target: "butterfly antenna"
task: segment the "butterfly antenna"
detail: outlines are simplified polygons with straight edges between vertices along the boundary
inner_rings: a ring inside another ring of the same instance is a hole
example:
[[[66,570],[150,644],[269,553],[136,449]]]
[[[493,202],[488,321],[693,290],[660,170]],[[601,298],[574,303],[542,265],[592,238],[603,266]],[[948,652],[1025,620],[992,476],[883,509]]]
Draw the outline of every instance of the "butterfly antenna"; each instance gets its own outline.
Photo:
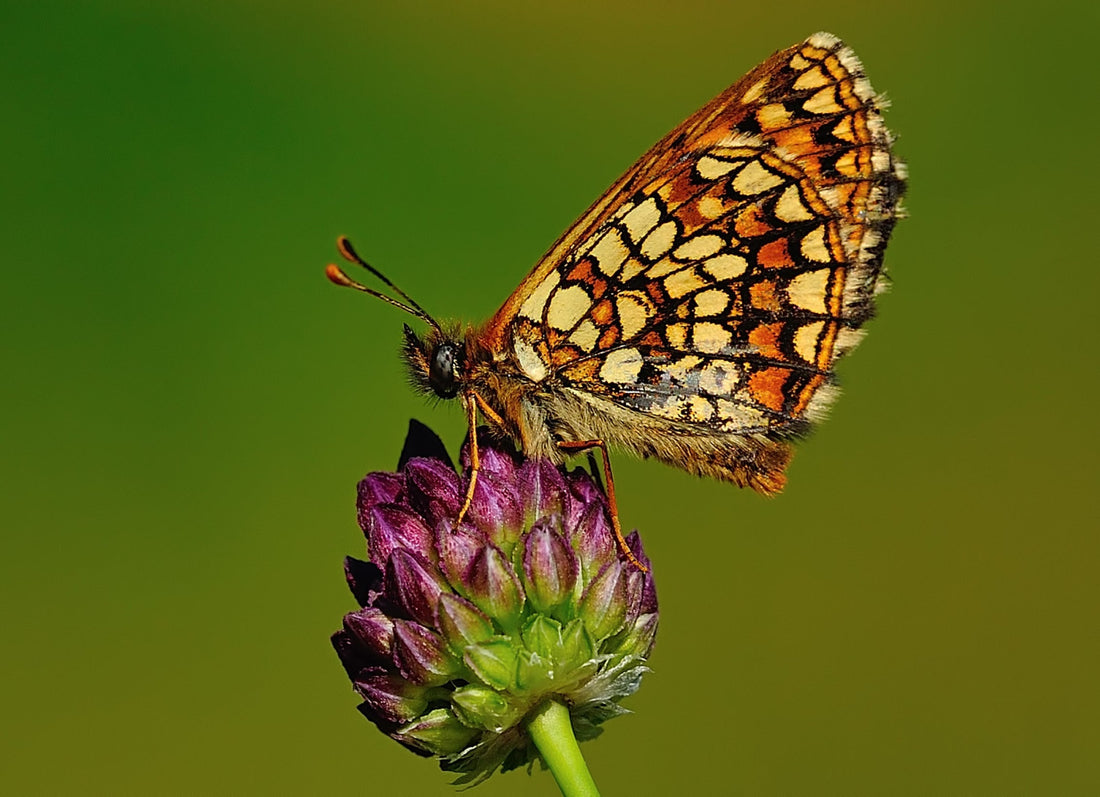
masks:
[[[338,236],[337,246],[340,253],[345,259],[362,267],[374,275],[394,291],[412,307],[419,311],[426,317],[430,317],[428,313],[413,299],[383,274],[360,257],[353,247],[349,239],[344,236]]]
[[[346,237],[340,236],[337,241],[338,250],[345,259],[362,267],[375,276],[404,299],[407,304],[366,286],[352,279],[338,266],[330,263],[326,268],[326,275],[329,280],[338,285],[355,289],[380,299],[424,321],[437,330],[441,328],[439,323],[432,317],[415,301],[383,274],[360,257]]]
[[[326,275],[329,280],[339,286],[352,288],[375,297],[410,314],[424,321],[434,328],[439,329],[439,324],[422,309],[409,306],[387,295],[363,285],[352,279],[339,267],[330,263],[326,268]]]

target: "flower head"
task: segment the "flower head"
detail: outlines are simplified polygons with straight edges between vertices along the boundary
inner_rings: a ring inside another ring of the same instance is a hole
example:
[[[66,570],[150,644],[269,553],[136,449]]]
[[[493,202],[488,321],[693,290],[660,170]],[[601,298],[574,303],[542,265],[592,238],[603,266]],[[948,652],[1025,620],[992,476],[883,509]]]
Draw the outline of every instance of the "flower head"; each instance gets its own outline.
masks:
[[[603,722],[626,711],[617,704],[637,689],[655,639],[658,616],[653,577],[620,558],[609,523],[606,500],[592,478],[581,470],[565,473],[548,461],[524,460],[497,445],[480,443],[481,466],[472,503],[461,525],[454,526],[464,499],[466,482],[455,472],[437,436],[413,421],[397,473],[371,473],[358,484],[358,518],[367,540],[369,560],[346,559],[347,580],[361,608],[347,615],[332,642],[362,701],[359,710],[385,733],[419,754],[439,757],[443,769],[461,773],[460,783],[481,781],[499,767],[506,771],[539,758],[522,723],[549,699],[566,704],[578,739],[596,737]],[[648,564],[636,531],[626,538],[633,553]]]

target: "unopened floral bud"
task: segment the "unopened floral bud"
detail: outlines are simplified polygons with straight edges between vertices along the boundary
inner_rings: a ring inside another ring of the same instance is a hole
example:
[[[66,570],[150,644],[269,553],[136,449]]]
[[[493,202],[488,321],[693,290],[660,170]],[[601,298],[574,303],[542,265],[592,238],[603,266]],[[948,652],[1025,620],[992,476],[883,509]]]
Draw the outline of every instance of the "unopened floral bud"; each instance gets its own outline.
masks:
[[[606,500],[592,479],[581,471],[565,474],[548,461],[523,460],[507,450],[481,443],[481,468],[468,512],[457,526],[467,484],[442,457],[438,437],[417,441],[425,428],[412,426],[398,473],[371,473],[359,484],[357,514],[366,537],[370,561],[346,560],[347,581],[361,608],[347,615],[332,641],[362,702],[359,709],[383,731],[412,750],[438,757],[444,769],[462,774],[457,783],[475,783],[498,769],[506,770],[527,764],[540,756],[524,724],[542,715],[549,701],[565,707],[579,739],[593,738],[603,721],[626,711],[617,704],[637,689],[656,635],[658,615],[652,575],[621,559],[611,531]],[[641,563],[649,564],[636,533],[626,539]]]

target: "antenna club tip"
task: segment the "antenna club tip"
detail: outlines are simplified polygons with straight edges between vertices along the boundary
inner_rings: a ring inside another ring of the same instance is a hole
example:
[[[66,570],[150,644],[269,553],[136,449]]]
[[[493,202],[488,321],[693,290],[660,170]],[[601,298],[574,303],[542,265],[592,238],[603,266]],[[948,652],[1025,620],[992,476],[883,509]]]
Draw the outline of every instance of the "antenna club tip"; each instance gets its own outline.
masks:
[[[341,256],[348,261],[359,264],[362,262],[351,243],[349,239],[342,235],[337,237],[337,248]]]
[[[339,267],[334,264],[330,264],[326,266],[325,273],[326,277],[332,282],[337,285],[347,287],[351,287],[351,280]]]

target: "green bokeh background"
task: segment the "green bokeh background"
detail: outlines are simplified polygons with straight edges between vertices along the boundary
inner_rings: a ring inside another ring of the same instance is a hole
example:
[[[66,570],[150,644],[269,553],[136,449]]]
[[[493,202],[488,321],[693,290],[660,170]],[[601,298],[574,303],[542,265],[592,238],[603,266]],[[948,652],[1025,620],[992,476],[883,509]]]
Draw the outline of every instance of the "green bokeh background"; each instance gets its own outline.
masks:
[[[654,140],[768,54],[822,28],[845,37],[895,104],[887,117],[912,174],[908,211],[886,258],[895,282],[863,346],[840,369],[846,391],[828,423],[799,449],[786,493],[775,501],[619,455],[615,460],[625,524],[640,527],[656,563],[663,626],[645,685],[586,755],[604,794],[1094,794],[1100,792],[1097,440],[1096,74],[1096,6],[973,3],[447,3],[99,2],[0,5],[0,164],[2,541],[1,793],[449,794],[448,777],[380,735],[363,718],[326,638],[353,604],[342,582],[341,557],[363,552],[352,503],[358,477],[394,465],[409,416],[426,419],[456,448],[465,428],[457,407],[428,407],[408,392],[396,354],[402,317],[393,309],[327,284],[321,273],[341,232],[434,313],[486,319],[555,237]],[[495,776],[480,794],[557,794],[548,773]]]

